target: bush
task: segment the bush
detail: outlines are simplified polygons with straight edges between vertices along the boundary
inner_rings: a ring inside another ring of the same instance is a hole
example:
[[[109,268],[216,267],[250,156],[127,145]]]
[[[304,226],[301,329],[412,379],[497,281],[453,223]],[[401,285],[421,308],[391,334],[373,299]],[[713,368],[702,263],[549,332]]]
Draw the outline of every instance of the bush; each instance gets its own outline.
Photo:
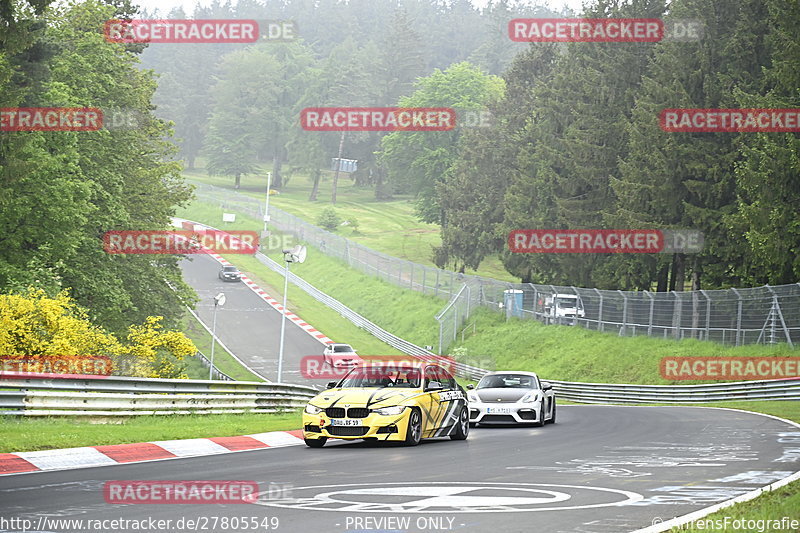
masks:
[[[316,222],[317,225],[329,231],[336,231],[338,227],[342,222],[341,218],[333,207],[328,207],[322,211]]]
[[[355,234],[359,234],[359,224],[358,220],[354,217],[350,217],[347,221],[348,226],[352,229],[352,233]]]

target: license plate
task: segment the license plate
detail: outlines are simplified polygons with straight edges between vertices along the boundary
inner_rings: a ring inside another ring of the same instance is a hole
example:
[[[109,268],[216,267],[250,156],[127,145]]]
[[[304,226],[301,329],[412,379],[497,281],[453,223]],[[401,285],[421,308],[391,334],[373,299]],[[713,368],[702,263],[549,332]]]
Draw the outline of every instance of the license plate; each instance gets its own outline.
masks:
[[[493,408],[489,407],[488,409],[487,407],[487,413],[490,414],[509,414],[512,412],[510,408],[505,407],[497,408],[498,407]]]
[[[335,426],[359,426],[363,424],[361,419],[330,419],[330,425]]]

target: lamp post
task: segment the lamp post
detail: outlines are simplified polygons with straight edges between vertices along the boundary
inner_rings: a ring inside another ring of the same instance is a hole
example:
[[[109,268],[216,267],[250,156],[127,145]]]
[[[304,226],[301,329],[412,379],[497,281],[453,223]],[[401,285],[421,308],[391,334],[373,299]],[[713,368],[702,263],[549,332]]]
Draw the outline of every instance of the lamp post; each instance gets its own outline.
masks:
[[[285,265],[284,277],[285,279],[283,295],[283,305],[280,338],[277,376],[277,382],[282,383],[282,372],[284,348],[285,331],[285,327],[288,285],[289,263],[304,263],[307,251],[305,246],[299,245],[290,250],[283,250]]]
[[[267,226],[270,219],[269,212],[270,189],[271,185],[271,172],[268,172],[267,188],[266,192],[265,205],[264,218],[263,216],[264,226],[264,233],[266,238]]]
[[[214,356],[216,340],[216,321],[217,311],[218,307],[223,306],[226,300],[224,293],[220,293],[214,297],[214,311],[213,315],[212,336],[211,361],[209,372],[209,380],[213,379],[212,378],[212,374],[214,367]]]

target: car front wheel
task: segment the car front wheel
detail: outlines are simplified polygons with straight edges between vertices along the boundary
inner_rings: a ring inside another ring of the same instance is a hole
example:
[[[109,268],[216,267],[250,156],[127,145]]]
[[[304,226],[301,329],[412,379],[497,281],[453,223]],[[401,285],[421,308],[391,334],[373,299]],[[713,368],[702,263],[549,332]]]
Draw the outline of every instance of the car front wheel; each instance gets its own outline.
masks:
[[[418,445],[421,439],[422,429],[422,420],[420,412],[418,409],[414,409],[410,412],[406,434],[405,444],[409,446],[414,446]]]

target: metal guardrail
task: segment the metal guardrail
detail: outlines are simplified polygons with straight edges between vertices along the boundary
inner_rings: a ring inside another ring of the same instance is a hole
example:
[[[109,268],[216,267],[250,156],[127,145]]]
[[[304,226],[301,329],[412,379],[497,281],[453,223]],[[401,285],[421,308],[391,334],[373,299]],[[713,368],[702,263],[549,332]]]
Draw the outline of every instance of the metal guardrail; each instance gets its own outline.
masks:
[[[560,398],[585,403],[641,403],[681,402],[691,403],[717,401],[758,400],[785,400],[800,399],[800,380],[753,381],[704,385],[650,385],[585,383],[550,380]],[[404,353],[425,360],[441,362],[455,368],[456,375],[478,381],[488,370],[443,357],[390,333],[290,271],[289,281],[320,302],[339,313],[357,326]],[[260,262],[280,275],[285,275],[285,267],[258,251],[255,256]]]
[[[451,302],[439,315],[441,345],[444,349],[457,338],[458,330],[474,310],[480,307],[525,319],[536,319],[550,325],[558,315],[547,311],[548,300],[557,294],[577,295],[583,304],[584,315],[573,322],[580,327],[615,333],[621,336],[643,335],[676,339],[693,338],[731,345],[787,343],[791,346],[800,343],[800,283],[737,289],[657,292],[608,290],[524,283],[513,283],[426,266],[384,254],[335,233],[331,233],[270,204],[270,224],[357,270],[401,287],[444,298]],[[198,199],[263,220],[264,202],[240,193],[198,182],[195,192]],[[470,289],[466,295],[455,296],[466,285]]]
[[[176,414],[266,413],[297,409],[302,407],[319,391],[309,386],[254,382],[110,377],[75,379],[28,377],[3,377],[0,381],[0,388],[13,390],[0,390],[0,415],[43,416],[120,416]]]
[[[227,381],[235,381],[234,379],[223,372],[218,368],[214,365],[211,362],[202,352],[198,351],[195,355],[200,361],[204,368],[211,368],[211,374],[213,379]]]
[[[549,380],[559,398],[584,403],[697,403],[735,401],[780,400],[800,400],[800,378],[780,380],[733,382],[692,385],[647,385],[586,383]]]
[[[458,375],[472,379],[479,379],[488,371],[459,362],[453,363],[451,359],[442,357],[390,333],[340,302],[312,285],[294,273],[289,272],[289,281],[317,300],[335,311],[358,327],[367,331],[374,336],[405,354],[412,355],[424,360],[440,361],[455,367]],[[277,273],[285,275],[285,268],[275,261],[258,251],[256,258],[263,264]]]

